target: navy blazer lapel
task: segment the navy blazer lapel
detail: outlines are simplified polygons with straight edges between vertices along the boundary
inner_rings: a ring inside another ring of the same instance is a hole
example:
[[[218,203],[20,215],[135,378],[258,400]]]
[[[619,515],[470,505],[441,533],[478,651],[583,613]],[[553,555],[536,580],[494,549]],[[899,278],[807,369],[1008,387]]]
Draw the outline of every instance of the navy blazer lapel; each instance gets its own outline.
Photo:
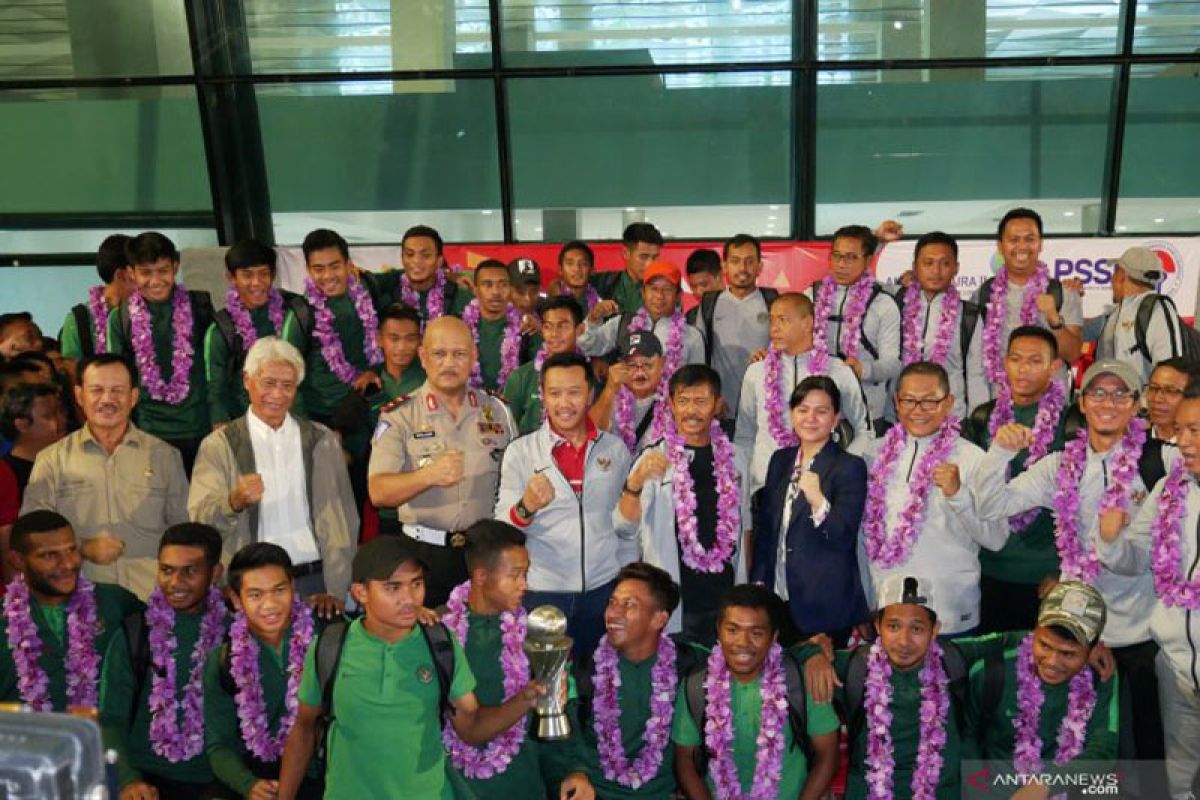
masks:
[[[814,458],[810,469],[817,474],[823,488],[829,485],[828,477],[835,469],[838,459],[838,445],[830,439],[823,447]],[[789,531],[797,520],[800,511],[811,513],[808,503],[802,494],[798,494],[792,505],[791,516],[788,527]],[[794,462],[788,474],[790,488],[790,479],[795,466]],[[801,451],[797,450],[797,455]]]

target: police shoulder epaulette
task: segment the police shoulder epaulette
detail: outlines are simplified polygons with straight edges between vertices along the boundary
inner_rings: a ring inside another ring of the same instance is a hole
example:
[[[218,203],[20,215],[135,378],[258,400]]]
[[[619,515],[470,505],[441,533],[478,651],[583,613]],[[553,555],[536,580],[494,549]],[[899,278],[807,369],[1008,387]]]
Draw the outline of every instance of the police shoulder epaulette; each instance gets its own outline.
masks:
[[[403,395],[393,399],[384,404],[380,409],[381,414],[390,412],[400,407],[408,402],[412,399],[412,395]]]

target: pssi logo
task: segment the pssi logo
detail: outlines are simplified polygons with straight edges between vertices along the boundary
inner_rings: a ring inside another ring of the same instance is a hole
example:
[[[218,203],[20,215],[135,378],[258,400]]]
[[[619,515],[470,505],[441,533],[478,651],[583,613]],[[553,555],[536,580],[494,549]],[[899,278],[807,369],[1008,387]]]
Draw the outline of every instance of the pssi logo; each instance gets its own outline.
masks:
[[[1111,283],[1116,259],[1104,257],[1095,259],[1085,258],[1072,259],[1068,258],[1055,258],[1053,266],[1053,276],[1059,280],[1074,279],[1080,280],[1087,286],[1105,286]],[[1164,277],[1157,288],[1160,293],[1171,295],[1177,290],[1180,281],[1183,259],[1182,254],[1169,241],[1146,241],[1142,245],[1155,253],[1162,266]]]
[[[1143,245],[1153,251],[1158,258],[1163,268],[1164,276],[1158,287],[1158,291],[1163,294],[1173,295],[1178,288],[1182,277],[1183,257],[1179,250],[1167,241],[1149,241]]]

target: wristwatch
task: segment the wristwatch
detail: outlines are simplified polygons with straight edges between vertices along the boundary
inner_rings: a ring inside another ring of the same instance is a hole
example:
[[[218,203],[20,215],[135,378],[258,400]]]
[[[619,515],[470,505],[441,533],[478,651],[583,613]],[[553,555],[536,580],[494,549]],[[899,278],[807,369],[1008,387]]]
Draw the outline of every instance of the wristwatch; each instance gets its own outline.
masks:
[[[522,498],[515,504],[515,509],[517,516],[523,520],[530,520],[534,516],[534,512],[530,511],[525,505]]]
[[[1051,330],[1056,331],[1061,330],[1065,327],[1065,323],[1060,317],[1057,323],[1052,322],[1048,323]]]

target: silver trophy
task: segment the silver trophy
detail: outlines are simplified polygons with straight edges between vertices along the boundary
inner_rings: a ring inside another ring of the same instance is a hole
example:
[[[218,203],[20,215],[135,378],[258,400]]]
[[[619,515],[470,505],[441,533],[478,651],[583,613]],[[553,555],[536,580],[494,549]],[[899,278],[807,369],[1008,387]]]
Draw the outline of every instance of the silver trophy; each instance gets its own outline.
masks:
[[[564,695],[565,669],[574,641],[566,635],[566,617],[558,607],[544,604],[532,610],[527,616],[527,632],[523,647],[528,659],[533,679],[546,687],[546,694],[536,700],[537,726],[536,738],[544,740],[560,740],[570,737],[570,725],[561,700]]]

